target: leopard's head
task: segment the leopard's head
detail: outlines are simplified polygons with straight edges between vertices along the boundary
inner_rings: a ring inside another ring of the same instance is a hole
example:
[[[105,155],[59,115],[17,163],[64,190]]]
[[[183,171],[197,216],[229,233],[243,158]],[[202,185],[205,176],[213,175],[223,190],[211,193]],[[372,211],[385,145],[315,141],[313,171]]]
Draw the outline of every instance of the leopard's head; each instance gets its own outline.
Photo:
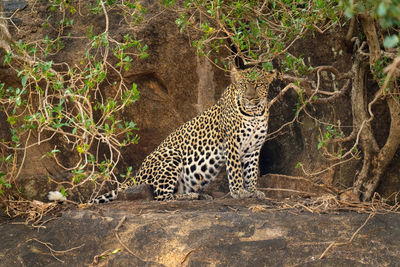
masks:
[[[255,68],[238,71],[234,68],[231,73],[232,74],[233,84],[235,88],[235,92],[237,103],[241,113],[248,116],[254,116],[263,115],[266,107],[268,90],[270,84],[276,76],[276,72],[271,72],[260,70]]]

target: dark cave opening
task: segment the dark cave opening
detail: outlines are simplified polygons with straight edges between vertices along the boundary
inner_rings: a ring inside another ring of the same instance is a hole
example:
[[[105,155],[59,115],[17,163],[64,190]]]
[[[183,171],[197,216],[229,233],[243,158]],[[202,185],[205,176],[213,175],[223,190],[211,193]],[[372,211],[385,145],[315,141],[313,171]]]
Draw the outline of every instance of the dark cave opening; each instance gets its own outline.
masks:
[[[262,148],[261,148],[259,161],[259,165],[260,175],[264,175],[268,173],[282,173],[282,149],[278,142],[275,140],[271,140],[264,143]]]

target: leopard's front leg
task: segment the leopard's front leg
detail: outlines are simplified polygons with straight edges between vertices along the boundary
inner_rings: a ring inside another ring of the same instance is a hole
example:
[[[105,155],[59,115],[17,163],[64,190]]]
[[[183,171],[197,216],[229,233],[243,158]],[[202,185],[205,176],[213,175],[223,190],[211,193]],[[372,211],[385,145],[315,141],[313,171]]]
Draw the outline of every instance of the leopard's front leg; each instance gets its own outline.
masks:
[[[257,184],[258,173],[259,161],[259,150],[244,154],[242,157],[242,166],[244,175],[245,189],[250,192],[252,197],[255,197],[259,199],[263,199],[265,198],[265,194],[256,188]]]
[[[239,144],[235,141],[237,140],[233,135],[227,143],[226,148],[226,163],[228,178],[229,183],[230,193],[233,198],[247,198],[252,196],[252,193],[248,191],[244,188],[243,179],[243,173],[241,164],[240,160],[239,149]]]

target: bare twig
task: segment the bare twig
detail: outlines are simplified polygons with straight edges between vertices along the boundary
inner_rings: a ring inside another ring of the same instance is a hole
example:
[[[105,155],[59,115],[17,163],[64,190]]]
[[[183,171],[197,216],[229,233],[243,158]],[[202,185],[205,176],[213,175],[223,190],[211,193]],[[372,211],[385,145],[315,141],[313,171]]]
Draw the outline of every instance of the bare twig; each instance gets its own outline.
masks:
[[[97,265],[99,263],[99,259],[106,256],[111,254],[111,249],[109,249],[100,254],[94,256],[91,266]]]
[[[298,86],[292,83],[291,83],[287,85],[286,84],[285,88],[280,91],[279,94],[270,101],[269,102],[267,106],[267,110],[269,110],[273,104],[281,98],[288,90],[292,88],[296,90],[298,92],[302,91],[301,90]]]
[[[79,246],[75,247],[65,250],[55,250],[52,248],[52,244],[48,242],[44,242],[39,240],[35,238],[30,238],[32,239],[29,239],[25,242],[31,241],[35,241],[47,247],[49,250],[52,256],[58,261],[62,263],[66,263],[65,262],[57,257],[56,258],[56,254],[61,255],[72,251],[80,248],[84,246],[84,244],[83,244]]]
[[[371,218],[375,216],[375,213],[370,213],[369,215],[362,225],[356,230],[348,241],[344,242],[337,242],[335,241],[330,244],[324,251],[319,258],[320,259],[324,258],[330,249],[336,246],[341,246],[350,244],[361,230],[368,222]]]
[[[198,249],[191,249],[184,257],[181,262],[181,266],[187,266],[187,261],[192,253],[196,251]]]
[[[305,195],[316,196],[317,194],[315,193],[304,191],[297,190],[284,188],[259,188],[260,190],[267,191],[281,191],[294,193],[299,194]]]
[[[144,262],[145,261],[136,255],[123,243],[118,234],[118,231],[119,229],[125,221],[126,220],[126,216],[123,216],[117,225],[114,229],[114,232],[117,239],[122,246],[133,256]]]

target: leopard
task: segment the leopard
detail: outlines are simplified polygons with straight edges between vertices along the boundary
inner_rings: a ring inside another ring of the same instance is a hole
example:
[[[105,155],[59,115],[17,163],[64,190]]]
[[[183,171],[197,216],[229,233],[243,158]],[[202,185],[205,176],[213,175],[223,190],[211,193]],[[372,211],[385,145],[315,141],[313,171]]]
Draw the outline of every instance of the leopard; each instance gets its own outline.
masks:
[[[231,84],[226,88],[217,102],[203,113],[186,122],[174,131],[151,153],[144,160],[133,178],[121,188],[95,198],[91,203],[97,204],[111,201],[117,198],[119,191],[141,184],[147,184],[151,186],[154,200],[188,200],[199,199],[202,195],[204,188],[216,178],[224,166],[226,170],[230,194],[235,199],[251,198],[265,199],[265,194],[257,188],[257,183],[260,151],[267,137],[267,129],[269,115],[267,101],[268,90],[272,81],[276,76],[276,71],[266,71],[255,68],[240,70],[233,68],[231,72]]]

